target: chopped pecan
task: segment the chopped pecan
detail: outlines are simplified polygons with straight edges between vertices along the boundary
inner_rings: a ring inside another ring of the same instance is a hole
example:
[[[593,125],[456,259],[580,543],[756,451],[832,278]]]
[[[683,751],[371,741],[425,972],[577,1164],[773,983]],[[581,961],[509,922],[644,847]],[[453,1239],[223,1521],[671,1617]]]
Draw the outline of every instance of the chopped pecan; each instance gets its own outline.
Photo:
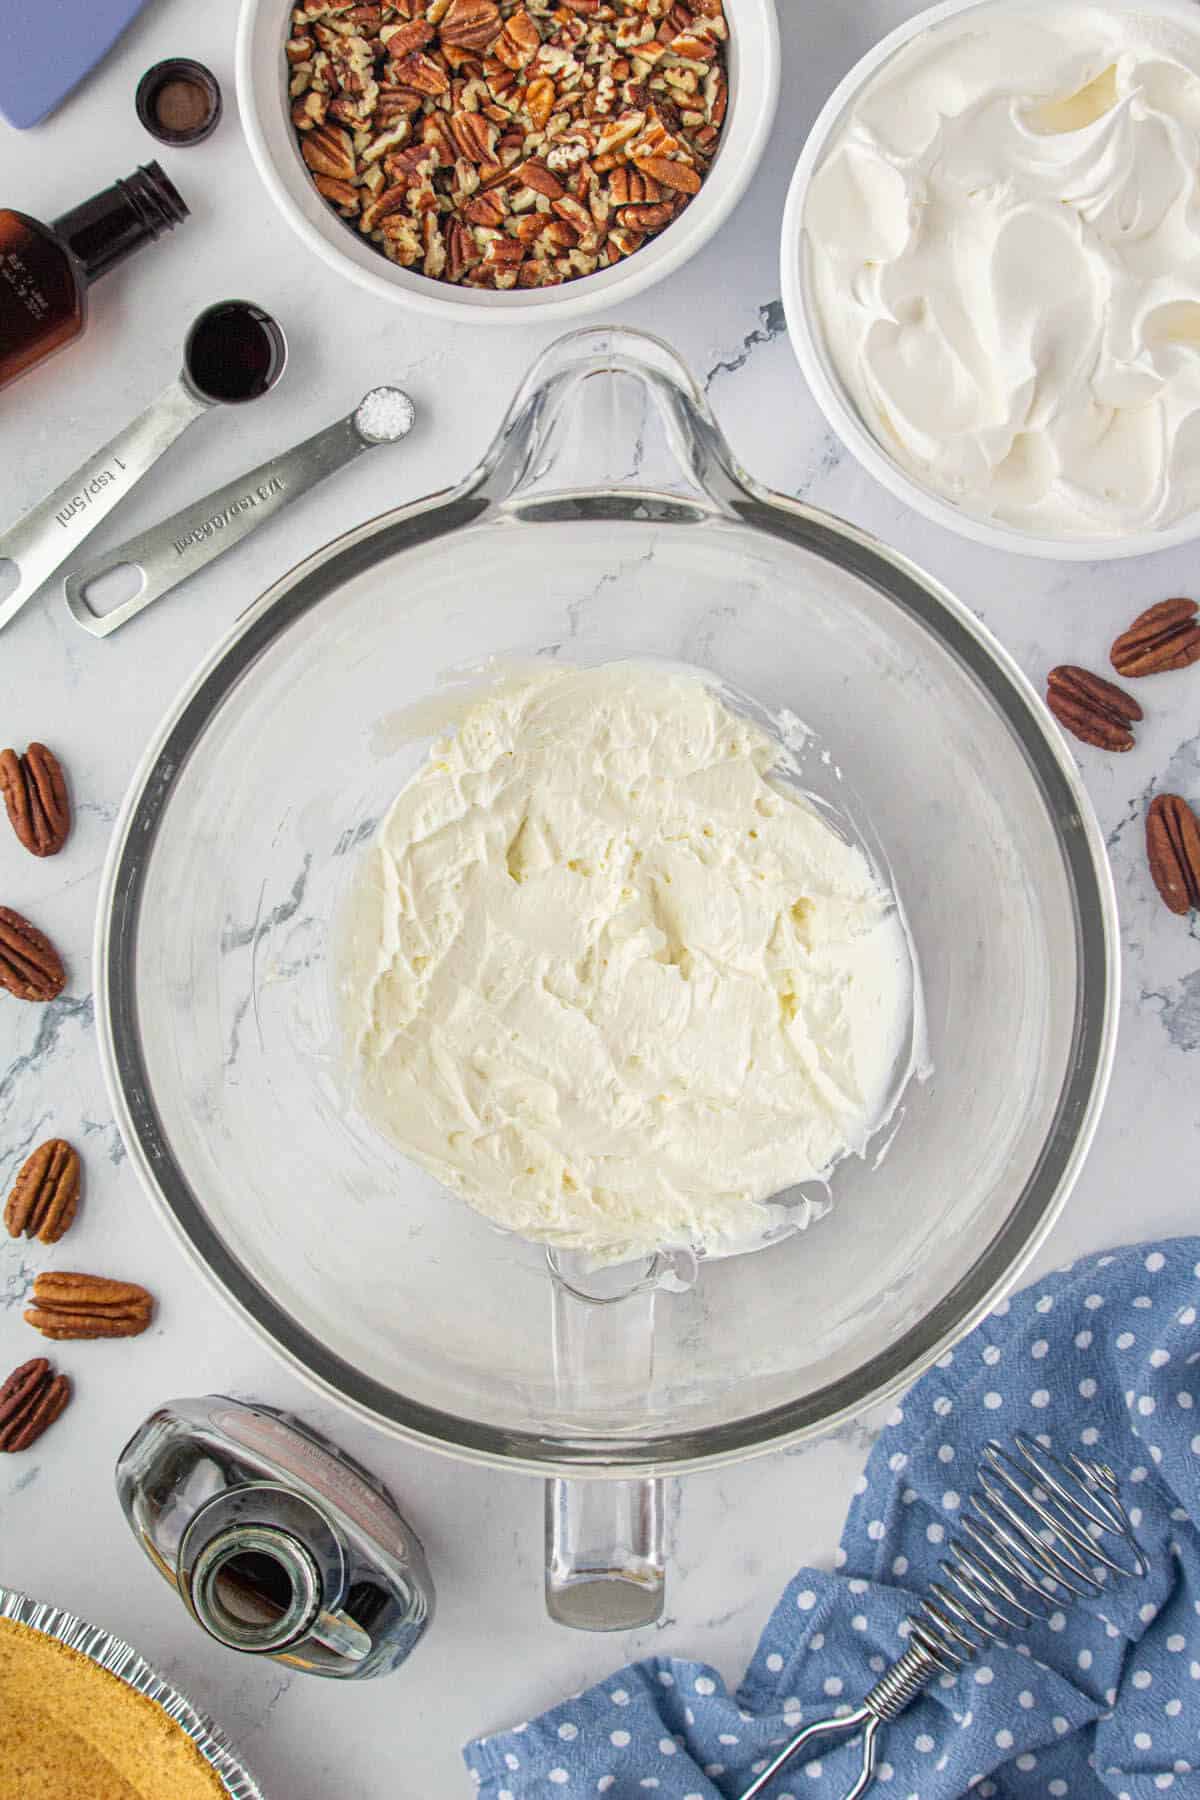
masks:
[[[413,51],[423,49],[434,40],[435,32],[425,19],[421,18],[397,24],[384,25],[380,32],[381,41],[393,61],[400,61]]]
[[[312,89],[301,98],[294,101],[291,111],[292,120],[297,132],[307,132],[326,121],[328,107],[328,97]]]
[[[479,194],[471,198],[461,209],[464,220],[474,225],[491,228],[497,228],[503,225],[507,210],[503,195],[497,189],[485,194]]]
[[[542,162],[536,159],[527,159],[514,172],[518,180],[534,191],[552,200],[561,198],[567,190],[555,174]]]
[[[450,86],[450,78],[444,66],[423,52],[414,52],[395,64],[392,73],[395,82],[428,97],[436,97],[447,92]]]
[[[512,235],[528,248],[534,244],[542,235],[546,228],[546,216],[535,210],[518,218],[512,226]]]
[[[525,253],[524,246],[514,239],[499,232],[487,239],[484,251],[484,263],[486,267],[502,269],[516,268],[523,260]]]
[[[643,244],[645,240],[642,234],[623,228],[617,228],[610,232],[607,240],[618,252],[622,258],[634,254]]]
[[[0,985],[20,999],[32,1002],[47,1002],[56,998],[66,985],[66,976],[61,958],[48,937],[12,908],[0,907]]]
[[[502,135],[497,146],[497,152],[504,170],[510,170],[523,159],[524,147],[524,134],[520,131],[509,130]]]
[[[705,63],[713,60],[717,53],[717,42],[706,33],[682,32],[669,40],[667,48],[670,53],[686,60]]]
[[[491,49],[491,54],[512,71],[522,71],[536,55],[541,45],[541,37],[537,25],[523,5],[505,21],[501,32]]]
[[[353,217],[359,212],[362,194],[362,190],[349,183],[318,175],[314,177],[314,184],[319,192],[346,217]]]
[[[689,195],[697,193],[701,186],[701,178],[695,168],[682,161],[659,155],[645,156],[635,156],[634,160],[641,173],[652,178],[662,186]]]
[[[650,204],[661,201],[664,191],[660,184],[630,166],[626,165],[613,171],[608,184],[608,192],[611,200],[616,206]]]
[[[573,225],[562,218],[555,217],[548,220],[543,218],[543,229],[541,235],[542,248],[546,250],[561,250],[574,248],[579,243],[579,233]]]
[[[142,1286],[93,1275],[62,1271],[45,1271],[35,1278],[31,1305],[24,1314],[25,1321],[51,1339],[127,1338],[142,1334],[151,1322],[154,1305],[152,1296]]]
[[[365,233],[372,231],[391,214],[402,211],[406,207],[409,189],[407,183],[399,183],[383,190],[369,200],[359,216],[359,229]]]
[[[360,160],[365,170],[369,171],[379,162],[401,148],[407,143],[412,131],[411,121],[406,116],[381,132],[361,153]]]
[[[553,81],[547,76],[537,76],[526,85],[524,97],[525,110],[535,131],[544,130],[554,108],[557,97],[557,90]]]
[[[1110,659],[1115,669],[1125,677],[1137,677],[1184,668],[1200,659],[1200,626],[1197,603],[1189,599],[1177,598],[1160,602],[1140,614],[1112,645]]]
[[[517,286],[525,289],[557,284],[557,277],[551,263],[543,259],[527,258],[518,271]]]
[[[1148,809],[1146,828],[1147,857],[1152,878],[1163,902],[1172,913],[1183,916],[1194,908],[1200,908],[1200,822],[1187,802],[1177,794],[1157,795]]]
[[[620,208],[616,215],[619,224],[631,230],[646,232],[656,232],[666,225],[674,215],[674,206],[668,202],[649,205],[628,205]]]
[[[495,148],[496,138],[496,126],[478,113],[459,112],[452,115],[447,122],[447,128],[454,152],[471,162],[480,163],[491,159]]]
[[[724,17],[718,0],[526,0],[360,0],[305,0],[293,9],[287,54],[295,129],[317,190],[393,261],[443,280],[490,288],[551,285],[613,265],[667,227],[704,182],[727,101]],[[431,162],[400,161],[419,142],[434,151]]]
[[[59,761],[44,744],[30,743],[23,757],[11,748],[0,752],[0,789],[13,830],[24,847],[39,858],[58,854],[67,840],[71,825],[71,813],[65,778]]]
[[[411,119],[421,112],[424,104],[424,97],[414,89],[400,85],[382,84],[374,115],[374,124],[382,129],[387,129],[403,119]]]
[[[625,112],[603,126],[596,140],[595,153],[597,157],[606,156],[637,138],[643,129],[645,122],[644,112]]]
[[[1140,704],[1116,685],[1084,669],[1069,664],[1052,669],[1047,679],[1047,703],[1058,722],[1084,742],[1116,753],[1133,749],[1135,738],[1130,726],[1144,717]]]
[[[546,151],[544,159],[548,166],[561,176],[577,170],[587,159],[594,148],[595,140],[594,135],[586,126],[560,131]]]
[[[48,1245],[58,1242],[72,1225],[77,1210],[81,1185],[81,1164],[77,1151],[63,1139],[52,1139],[37,1147],[26,1160],[16,1178],[4,1211],[4,1222],[10,1237],[36,1238]]]
[[[448,279],[456,283],[481,261],[482,253],[476,244],[472,232],[458,219],[451,219],[444,231],[447,252],[446,273]]]
[[[423,240],[413,219],[403,214],[393,214],[384,220],[381,227],[381,234],[385,254],[399,265],[407,268],[414,267],[422,260],[424,253]]]
[[[445,266],[446,255],[444,237],[440,227],[436,210],[424,213],[422,220],[422,237],[424,248],[423,273],[435,278],[441,275]]]
[[[427,174],[435,168],[440,158],[436,144],[423,142],[410,145],[399,151],[386,156],[385,163],[388,172],[395,182],[403,184],[417,177]]]
[[[719,130],[725,119],[728,96],[728,84],[724,74],[718,74],[714,77],[710,75],[711,94],[706,83],[706,104],[710,126]]]
[[[27,1450],[42,1436],[62,1413],[71,1397],[71,1386],[67,1377],[55,1373],[47,1358],[36,1358],[25,1363],[13,1371],[0,1387],[0,1452],[13,1454]]]
[[[587,254],[597,248],[600,240],[595,222],[588,211],[571,195],[552,202],[552,212],[575,229],[579,249]]]

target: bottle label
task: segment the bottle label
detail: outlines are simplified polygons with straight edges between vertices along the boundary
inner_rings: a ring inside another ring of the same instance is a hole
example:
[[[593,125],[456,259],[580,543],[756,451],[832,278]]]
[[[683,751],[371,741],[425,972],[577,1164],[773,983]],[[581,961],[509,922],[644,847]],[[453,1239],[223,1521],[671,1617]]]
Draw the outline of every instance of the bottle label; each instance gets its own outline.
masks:
[[[213,1423],[247,1448],[269,1458],[277,1469],[296,1478],[334,1504],[400,1563],[409,1564],[409,1544],[404,1523],[382,1497],[330,1450],[324,1448],[279,1419],[258,1410],[227,1407],[213,1412]]]
[[[17,300],[35,322],[41,322],[50,311],[50,300],[20,253],[11,249],[0,253],[0,278],[9,288]]]

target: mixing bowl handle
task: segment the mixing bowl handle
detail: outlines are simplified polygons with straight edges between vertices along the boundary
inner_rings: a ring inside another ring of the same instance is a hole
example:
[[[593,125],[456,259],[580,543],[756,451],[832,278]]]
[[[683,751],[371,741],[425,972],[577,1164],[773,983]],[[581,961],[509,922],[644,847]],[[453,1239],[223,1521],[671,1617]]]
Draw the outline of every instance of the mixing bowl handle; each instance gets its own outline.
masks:
[[[550,345],[529,371],[484,459],[463,486],[472,496],[520,506],[524,515],[560,516],[564,498],[586,496],[588,503],[631,489],[645,498],[690,502],[689,513],[718,511],[735,518],[748,499],[766,494],[739,466],[695,379],[670,345],[646,333],[624,327],[598,327],[571,332]]]
[[[662,1614],[665,1590],[662,1482],[656,1478],[621,1476],[622,1441],[632,1437],[645,1417],[652,1379],[654,1312],[662,1259],[615,1269],[590,1270],[578,1254],[550,1250],[546,1256],[554,1282],[553,1343],[557,1401],[565,1420],[587,1421],[577,1435],[594,1443],[596,1475],[578,1479],[552,1478],[545,1485],[545,1587],[547,1611],[557,1622],[578,1629],[597,1631],[629,1630],[654,1623]]]
[[[547,1611],[556,1622],[577,1629],[595,1631],[626,1631],[653,1624],[662,1614],[665,1592],[663,1536],[663,1485],[660,1479],[570,1480],[555,1478],[545,1483],[545,1586]]]

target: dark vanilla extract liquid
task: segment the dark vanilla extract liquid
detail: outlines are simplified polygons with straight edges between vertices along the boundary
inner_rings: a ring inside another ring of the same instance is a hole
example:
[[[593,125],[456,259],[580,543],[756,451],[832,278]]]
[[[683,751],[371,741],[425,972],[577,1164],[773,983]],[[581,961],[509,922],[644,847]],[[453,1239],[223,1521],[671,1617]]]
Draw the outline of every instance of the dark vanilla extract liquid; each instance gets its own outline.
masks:
[[[190,381],[207,397],[222,403],[247,401],[261,396],[272,386],[282,366],[284,351],[282,336],[270,316],[250,303],[233,301],[213,307],[200,317],[189,338],[185,361]]]

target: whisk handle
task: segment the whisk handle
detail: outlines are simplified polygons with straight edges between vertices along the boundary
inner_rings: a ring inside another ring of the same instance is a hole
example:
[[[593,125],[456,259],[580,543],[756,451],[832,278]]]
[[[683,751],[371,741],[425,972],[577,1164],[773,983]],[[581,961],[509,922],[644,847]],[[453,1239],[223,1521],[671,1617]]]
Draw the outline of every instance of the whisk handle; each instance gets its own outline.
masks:
[[[862,1762],[859,1776],[842,1800],[859,1800],[874,1781],[877,1761],[877,1739],[882,1720],[865,1705],[840,1718],[814,1721],[800,1730],[742,1794],[738,1800],[754,1800],[763,1793],[778,1774],[804,1750],[824,1741],[851,1738],[862,1732]]]

